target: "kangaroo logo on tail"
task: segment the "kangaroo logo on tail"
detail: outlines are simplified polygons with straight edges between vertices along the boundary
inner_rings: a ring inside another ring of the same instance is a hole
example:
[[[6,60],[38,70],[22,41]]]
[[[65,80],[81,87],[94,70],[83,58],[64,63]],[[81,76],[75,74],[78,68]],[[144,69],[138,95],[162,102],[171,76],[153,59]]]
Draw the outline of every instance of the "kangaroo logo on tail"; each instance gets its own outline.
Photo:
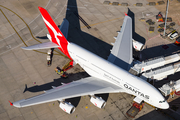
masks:
[[[59,46],[59,49],[68,57],[72,60],[72,59],[69,54],[67,47],[69,43],[68,42],[62,33],[53,20],[49,14],[44,8],[40,7],[38,7],[40,11],[45,24],[49,32],[51,37],[51,41]]]
[[[61,47],[60,40],[56,37],[58,36],[63,37],[63,35],[59,32],[57,32],[51,24],[42,16],[43,19],[45,23],[53,32],[53,35],[55,36],[51,36],[52,38],[55,37],[55,39],[58,44],[63,51],[62,45]]]

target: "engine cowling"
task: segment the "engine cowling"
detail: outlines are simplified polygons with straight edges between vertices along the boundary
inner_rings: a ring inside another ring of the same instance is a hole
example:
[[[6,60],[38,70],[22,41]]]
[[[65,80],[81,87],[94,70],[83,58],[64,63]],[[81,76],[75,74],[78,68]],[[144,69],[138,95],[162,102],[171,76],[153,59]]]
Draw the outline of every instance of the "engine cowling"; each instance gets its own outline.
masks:
[[[64,111],[69,114],[71,114],[75,111],[75,107],[69,102],[70,103],[66,102],[60,102],[59,107]]]
[[[141,43],[137,41],[133,40],[133,45],[134,49],[138,51],[142,51],[144,47],[145,46]]]
[[[92,103],[99,108],[104,108],[106,104],[105,99],[104,101],[101,97],[91,96],[90,102]]]

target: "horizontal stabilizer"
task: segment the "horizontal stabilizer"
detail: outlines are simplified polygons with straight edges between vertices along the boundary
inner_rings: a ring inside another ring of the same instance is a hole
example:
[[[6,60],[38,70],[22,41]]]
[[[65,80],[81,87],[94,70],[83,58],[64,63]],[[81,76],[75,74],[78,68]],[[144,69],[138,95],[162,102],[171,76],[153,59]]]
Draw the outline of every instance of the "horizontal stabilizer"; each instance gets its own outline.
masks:
[[[52,42],[45,42],[47,43],[43,43],[30,46],[26,47],[21,47],[22,49],[29,50],[35,50],[42,49],[55,48],[60,47],[58,45]]]

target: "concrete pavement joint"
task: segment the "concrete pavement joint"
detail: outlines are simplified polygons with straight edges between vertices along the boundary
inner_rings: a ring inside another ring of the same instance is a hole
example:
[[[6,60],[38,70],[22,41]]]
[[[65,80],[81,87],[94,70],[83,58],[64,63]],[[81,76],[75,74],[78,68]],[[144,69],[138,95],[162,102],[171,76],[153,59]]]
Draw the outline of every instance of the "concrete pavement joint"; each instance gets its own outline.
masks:
[[[115,18],[110,20],[99,22],[94,24],[90,24],[89,26],[93,26],[104,23],[108,22],[119,19],[122,19],[122,17],[118,17],[120,18]],[[83,26],[80,28],[85,28],[87,26]]]
[[[110,101],[113,101],[114,105],[117,107],[115,108],[118,108],[121,113],[128,119],[129,118],[125,115],[123,114],[125,113],[121,112],[121,110],[118,105],[117,106],[115,102],[117,101],[114,101],[113,100],[111,97],[108,97],[112,100]],[[111,117],[112,117],[112,116],[111,115]]]

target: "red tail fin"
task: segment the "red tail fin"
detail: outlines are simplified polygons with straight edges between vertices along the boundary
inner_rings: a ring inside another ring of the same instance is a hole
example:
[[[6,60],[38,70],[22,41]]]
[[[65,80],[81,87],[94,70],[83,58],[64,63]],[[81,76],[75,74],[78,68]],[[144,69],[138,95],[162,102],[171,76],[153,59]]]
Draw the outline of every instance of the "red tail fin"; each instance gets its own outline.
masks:
[[[64,36],[55,23],[49,14],[44,8],[40,7],[38,7],[40,11],[45,24],[51,36],[51,38],[52,42],[57,44],[58,46],[59,44],[59,49],[68,57],[72,60],[72,59],[69,54],[67,48],[68,42]]]

